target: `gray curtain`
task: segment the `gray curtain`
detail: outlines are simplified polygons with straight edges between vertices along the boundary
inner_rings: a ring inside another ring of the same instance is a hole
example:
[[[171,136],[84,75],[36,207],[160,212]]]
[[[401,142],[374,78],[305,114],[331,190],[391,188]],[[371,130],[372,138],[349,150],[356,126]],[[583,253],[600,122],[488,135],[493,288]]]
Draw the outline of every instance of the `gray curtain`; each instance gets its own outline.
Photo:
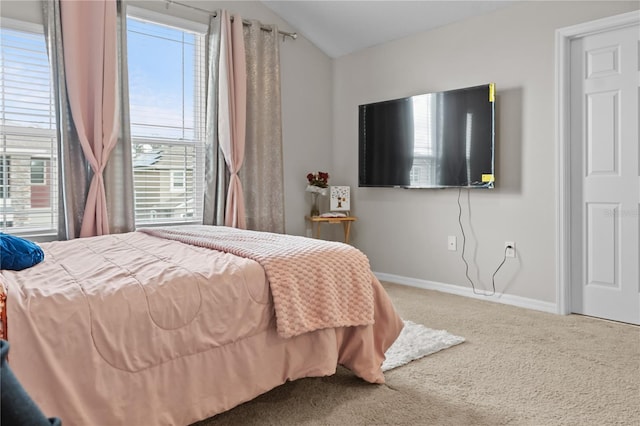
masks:
[[[86,196],[90,183],[91,173],[89,165],[86,161],[76,132],[72,122],[71,113],[67,95],[62,42],[60,5],[59,1],[53,1],[43,0],[44,24],[47,49],[53,76],[53,82],[57,129],[58,159],[59,188],[58,205],[58,238],[63,240],[75,238],[79,235],[84,211]],[[77,166],[71,171],[69,166],[73,164]]]
[[[284,233],[284,202],[281,107],[279,44],[278,31],[275,25],[270,26],[271,32],[261,29],[262,25],[257,21],[251,21],[251,25],[244,26],[247,73],[247,117],[244,164],[239,174],[244,189],[247,229],[280,233]]]
[[[204,153],[204,174],[203,225],[224,225],[225,202],[228,179],[225,161],[220,149],[218,139],[218,110],[217,105],[218,95],[219,75],[218,71],[220,54],[220,12],[211,17],[207,37],[207,91],[206,114],[206,135]]]
[[[105,182],[110,232],[115,233],[129,232],[135,230],[135,211],[133,173],[133,159],[130,128],[127,53],[127,15],[125,2],[118,0],[117,5],[118,34],[117,55],[119,75],[120,131],[118,138],[118,142],[111,154],[103,175]]]
[[[44,23],[47,48],[52,70],[56,112],[57,130],[59,184],[58,211],[59,220],[58,238],[62,240],[77,238],[79,236],[88,192],[93,172],[85,158],[74,124],[67,95],[66,77],[64,63],[60,7],[60,0],[43,0]],[[128,99],[128,82],[126,70],[126,13],[124,4],[118,0],[119,37],[118,42],[120,81],[120,99],[121,124],[118,142],[111,155],[104,173],[105,186],[107,197],[110,233],[115,233],[135,230],[134,213],[132,158],[129,128]]]

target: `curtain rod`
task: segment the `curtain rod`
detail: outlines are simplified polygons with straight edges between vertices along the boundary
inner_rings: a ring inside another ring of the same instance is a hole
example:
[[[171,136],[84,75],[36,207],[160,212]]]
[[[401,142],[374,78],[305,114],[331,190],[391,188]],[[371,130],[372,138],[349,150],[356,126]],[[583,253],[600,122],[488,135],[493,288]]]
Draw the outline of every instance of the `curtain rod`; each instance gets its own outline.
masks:
[[[174,1],[175,0],[165,0],[167,7],[171,4],[173,4],[188,8],[209,14],[211,16],[216,17],[217,13],[208,10]],[[292,38],[293,40],[297,39],[297,33],[293,32],[289,32],[278,30],[278,33],[286,37]],[[262,25],[261,24],[261,29],[267,31],[272,31],[272,28]],[[250,25],[250,21],[243,19],[243,25]]]

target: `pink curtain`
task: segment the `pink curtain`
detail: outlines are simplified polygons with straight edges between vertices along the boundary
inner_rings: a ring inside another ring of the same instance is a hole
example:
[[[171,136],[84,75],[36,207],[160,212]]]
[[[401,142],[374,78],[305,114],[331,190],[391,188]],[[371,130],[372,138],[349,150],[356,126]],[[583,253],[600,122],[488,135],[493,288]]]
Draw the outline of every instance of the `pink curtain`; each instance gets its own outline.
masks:
[[[88,192],[80,234],[81,237],[109,234],[107,206],[103,176],[103,172],[110,154],[117,142],[119,121],[117,97],[117,6],[115,0],[100,0],[86,1],[64,0],[61,4],[61,21],[66,75],[67,92],[73,119],[84,154],[91,167],[93,175]]]
[[[239,228],[246,229],[246,222],[243,190],[238,174],[244,160],[246,111],[246,63],[243,34],[243,25],[241,17],[236,15],[232,23],[228,12],[224,10],[221,12],[221,26],[218,104],[219,104],[218,125],[219,142],[230,172],[230,178],[226,204],[225,225]]]

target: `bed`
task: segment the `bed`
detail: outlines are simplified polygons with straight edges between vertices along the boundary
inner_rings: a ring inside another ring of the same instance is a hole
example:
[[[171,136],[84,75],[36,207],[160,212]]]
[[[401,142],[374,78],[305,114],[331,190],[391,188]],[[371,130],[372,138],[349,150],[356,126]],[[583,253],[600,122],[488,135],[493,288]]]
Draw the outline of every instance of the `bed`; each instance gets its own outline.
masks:
[[[292,379],[332,375],[339,363],[370,383],[384,383],[381,367],[386,350],[398,336],[403,325],[385,291],[370,270],[366,256],[349,245],[299,237],[239,230],[223,227],[185,226],[149,229],[128,233],[40,244],[46,256],[41,263],[21,271],[0,271],[0,287],[4,296],[3,331],[11,346],[9,363],[22,384],[47,415],[60,417],[65,425],[104,425],[127,424],[184,425],[221,413]]]

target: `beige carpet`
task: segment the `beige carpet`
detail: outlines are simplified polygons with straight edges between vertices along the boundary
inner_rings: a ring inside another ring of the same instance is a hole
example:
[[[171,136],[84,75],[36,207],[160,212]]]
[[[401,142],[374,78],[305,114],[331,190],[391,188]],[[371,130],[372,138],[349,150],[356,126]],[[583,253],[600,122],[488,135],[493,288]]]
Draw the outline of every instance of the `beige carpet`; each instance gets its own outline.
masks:
[[[232,410],[201,422],[197,426],[239,425],[552,425],[640,425],[640,327],[574,315],[560,316],[447,294],[384,283],[401,317],[435,329],[443,329],[465,338],[466,342],[387,372],[385,385],[369,385],[341,367],[335,376],[300,380],[288,383]]]

